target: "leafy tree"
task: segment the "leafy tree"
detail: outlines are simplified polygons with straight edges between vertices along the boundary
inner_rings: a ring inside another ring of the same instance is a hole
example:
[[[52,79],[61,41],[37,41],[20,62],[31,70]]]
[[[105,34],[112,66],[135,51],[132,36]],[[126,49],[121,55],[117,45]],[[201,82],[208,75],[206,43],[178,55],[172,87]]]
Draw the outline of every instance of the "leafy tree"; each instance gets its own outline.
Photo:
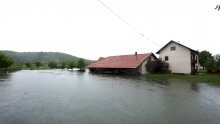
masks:
[[[10,67],[13,63],[13,59],[12,58],[5,55],[1,53],[0,54],[0,68],[6,68]]]
[[[203,67],[207,67],[207,65],[205,64],[209,64],[212,60],[211,59],[213,58],[211,53],[205,50],[199,53],[199,62]],[[209,62],[208,63],[208,61],[209,61]]]
[[[61,68],[61,69],[65,69],[66,68],[66,64],[63,62],[62,61]]]
[[[78,60],[77,67],[82,71],[86,70],[85,69],[86,63],[85,65],[84,59],[81,58]]]
[[[214,56],[216,67],[218,69],[220,69],[220,54],[218,54]]]
[[[38,61],[38,62],[35,63],[36,67],[38,67],[42,66],[42,63]]]
[[[25,63],[26,68],[27,67],[31,67],[32,65],[29,63]]]
[[[207,59],[206,64],[205,62],[205,67],[208,69],[216,69],[216,65],[214,64],[216,64],[214,58],[214,57]]]
[[[72,69],[75,67],[75,62],[73,61],[69,63],[69,68]]]
[[[52,61],[48,63],[48,67],[51,68],[57,68],[57,63],[53,61]]]

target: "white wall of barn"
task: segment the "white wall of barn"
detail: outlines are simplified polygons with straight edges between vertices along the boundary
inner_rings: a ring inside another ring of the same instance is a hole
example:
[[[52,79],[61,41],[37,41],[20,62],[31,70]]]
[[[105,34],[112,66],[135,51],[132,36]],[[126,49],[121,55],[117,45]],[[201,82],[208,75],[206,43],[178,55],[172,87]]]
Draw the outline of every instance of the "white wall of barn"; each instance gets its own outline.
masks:
[[[149,73],[146,68],[146,65],[149,59],[152,61],[153,61],[157,60],[152,56],[151,56],[143,62],[138,68],[138,72],[141,74],[145,74]]]

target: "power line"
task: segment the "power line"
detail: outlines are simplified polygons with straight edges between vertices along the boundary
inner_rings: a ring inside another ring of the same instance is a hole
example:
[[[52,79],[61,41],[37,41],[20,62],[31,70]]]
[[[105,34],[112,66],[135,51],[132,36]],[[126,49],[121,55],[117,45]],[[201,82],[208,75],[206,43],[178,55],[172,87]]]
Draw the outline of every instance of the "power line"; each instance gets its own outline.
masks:
[[[148,40],[156,45],[160,46],[158,45],[160,44],[158,44],[150,39],[150,38],[146,36],[142,33],[138,31],[139,30],[130,24],[118,14],[112,9],[103,2],[100,0],[96,0],[101,4],[107,9],[120,19],[122,21],[126,24],[132,29],[140,35]]]
[[[143,34],[138,31],[135,27],[130,24],[118,14],[109,7],[104,3],[102,1],[98,0],[96,0],[100,3],[106,8],[110,11],[121,20],[125,23],[131,28],[139,34],[143,36],[145,36]]]

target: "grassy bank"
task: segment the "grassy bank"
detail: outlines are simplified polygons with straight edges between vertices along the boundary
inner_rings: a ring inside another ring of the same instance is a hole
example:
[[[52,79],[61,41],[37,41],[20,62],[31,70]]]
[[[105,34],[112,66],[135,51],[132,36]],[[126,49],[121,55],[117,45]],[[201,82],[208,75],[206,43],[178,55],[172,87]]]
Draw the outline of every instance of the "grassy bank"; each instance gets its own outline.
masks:
[[[173,79],[185,81],[197,83],[209,83],[216,84],[220,85],[220,75],[214,74],[207,74],[201,73],[203,74],[193,75],[187,75],[171,74],[147,74],[143,76],[146,76],[147,78],[156,79]]]

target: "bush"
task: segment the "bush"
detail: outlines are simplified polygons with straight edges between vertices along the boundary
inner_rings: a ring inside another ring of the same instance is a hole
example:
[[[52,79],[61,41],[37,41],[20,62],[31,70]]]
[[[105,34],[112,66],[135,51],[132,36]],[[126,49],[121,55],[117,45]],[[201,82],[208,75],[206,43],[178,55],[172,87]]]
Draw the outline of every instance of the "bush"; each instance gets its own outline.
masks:
[[[52,61],[48,63],[48,67],[51,68],[57,68],[57,63],[53,61]]]
[[[191,75],[196,75],[198,73],[197,69],[193,69],[191,72]]]
[[[63,61],[60,68],[63,69],[67,68],[66,67],[66,65]]]
[[[36,67],[38,67],[42,66],[42,63],[41,62],[37,62],[35,63]]]
[[[13,63],[13,59],[12,58],[0,53],[0,68],[6,68],[10,67]]]
[[[150,72],[167,72],[169,69],[169,64],[164,61],[158,60],[154,61],[149,61],[146,65],[146,69]]]
[[[30,67],[31,67],[33,66],[29,63],[25,63],[25,66],[29,68]]]
[[[77,65],[77,69],[78,67],[80,71],[84,71],[85,69],[86,64],[85,63],[83,59],[79,59]]]
[[[170,64],[164,61],[161,63],[161,69],[162,67],[161,71],[164,72],[168,72],[168,70],[170,74],[169,65]]]
[[[69,69],[73,69],[75,66],[75,62],[73,61],[69,63],[68,67]]]

